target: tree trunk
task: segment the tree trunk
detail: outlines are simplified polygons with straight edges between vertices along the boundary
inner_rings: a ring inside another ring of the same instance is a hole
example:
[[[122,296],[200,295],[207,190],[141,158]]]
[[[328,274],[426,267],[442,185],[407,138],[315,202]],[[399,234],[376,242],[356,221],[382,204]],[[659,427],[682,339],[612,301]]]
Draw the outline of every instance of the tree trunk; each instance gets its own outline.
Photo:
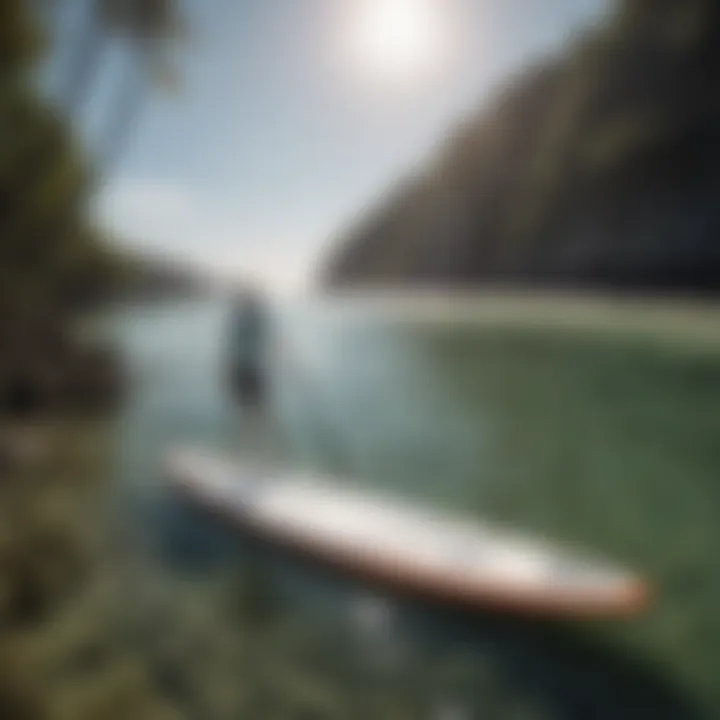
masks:
[[[71,34],[72,51],[62,94],[61,99],[67,111],[77,119],[89,99],[98,74],[104,41],[104,32],[98,20],[97,13],[95,9],[94,0],[90,0],[89,7],[84,11],[80,11],[75,19],[76,26]]]
[[[145,94],[146,86],[146,80],[143,66],[146,54],[141,49],[132,55],[124,78],[117,94],[114,106],[110,108],[107,120],[99,148],[100,165],[97,179],[98,187],[112,173],[126,148],[132,135]]]

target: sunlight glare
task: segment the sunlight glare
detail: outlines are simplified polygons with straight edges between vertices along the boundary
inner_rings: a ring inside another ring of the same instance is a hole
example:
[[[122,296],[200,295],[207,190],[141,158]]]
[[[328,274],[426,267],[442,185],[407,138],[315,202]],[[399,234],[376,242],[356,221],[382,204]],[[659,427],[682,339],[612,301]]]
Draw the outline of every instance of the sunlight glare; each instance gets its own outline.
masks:
[[[358,4],[360,11],[355,20],[354,29],[355,39],[354,46],[355,62],[363,70],[383,79],[406,81],[425,78],[435,69],[441,58],[441,13],[436,0],[365,0]]]

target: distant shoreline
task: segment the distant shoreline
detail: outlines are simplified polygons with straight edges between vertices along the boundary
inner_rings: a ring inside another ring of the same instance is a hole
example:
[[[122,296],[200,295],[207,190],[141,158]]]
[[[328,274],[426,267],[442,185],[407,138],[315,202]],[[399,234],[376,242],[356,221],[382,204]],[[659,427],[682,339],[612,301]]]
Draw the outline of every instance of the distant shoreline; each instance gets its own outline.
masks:
[[[479,324],[487,326],[556,329],[591,332],[597,330],[630,333],[638,337],[650,336],[679,338],[720,349],[720,298],[701,298],[687,295],[598,293],[586,289],[577,291],[533,288],[486,287],[472,290],[417,288],[413,289],[347,288],[325,290],[317,299],[332,298],[332,309],[342,310],[343,306],[361,305],[363,309],[378,312],[392,321],[455,324]]]

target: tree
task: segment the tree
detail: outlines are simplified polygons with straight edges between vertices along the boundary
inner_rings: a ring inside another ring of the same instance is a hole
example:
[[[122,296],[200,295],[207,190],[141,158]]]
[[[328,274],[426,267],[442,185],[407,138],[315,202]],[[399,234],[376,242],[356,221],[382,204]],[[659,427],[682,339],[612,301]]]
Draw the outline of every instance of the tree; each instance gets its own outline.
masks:
[[[7,404],[7,397],[41,397],[49,377],[54,377],[66,359],[69,366],[79,357],[71,343],[70,324],[80,301],[94,299],[108,290],[116,261],[87,215],[87,199],[94,179],[69,124],[39,93],[32,73],[39,54],[41,35],[36,29],[33,5],[22,0],[5,0],[0,6],[0,56],[2,60],[0,90],[0,348],[0,412]]]

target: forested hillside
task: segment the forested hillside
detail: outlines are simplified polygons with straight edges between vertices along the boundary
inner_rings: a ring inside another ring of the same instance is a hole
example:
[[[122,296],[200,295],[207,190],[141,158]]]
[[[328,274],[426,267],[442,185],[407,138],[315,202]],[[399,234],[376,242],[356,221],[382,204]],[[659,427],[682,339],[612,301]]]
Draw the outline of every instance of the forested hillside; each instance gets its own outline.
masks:
[[[406,283],[475,284],[483,281],[523,283],[665,288],[716,289],[720,287],[720,7],[716,0],[621,0],[605,23],[585,33],[552,59],[510,78],[496,97],[455,129],[421,171],[400,183],[384,206],[365,215],[338,243],[324,270],[328,284]]]

